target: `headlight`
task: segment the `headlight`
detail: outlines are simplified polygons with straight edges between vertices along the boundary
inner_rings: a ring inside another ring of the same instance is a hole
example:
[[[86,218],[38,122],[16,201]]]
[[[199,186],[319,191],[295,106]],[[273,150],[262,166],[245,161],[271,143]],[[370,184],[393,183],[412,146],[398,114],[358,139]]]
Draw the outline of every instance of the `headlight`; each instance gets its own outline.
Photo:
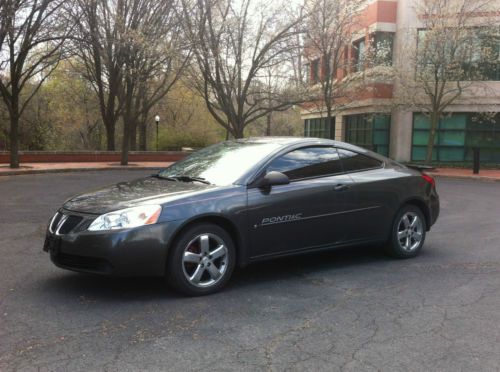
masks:
[[[133,207],[108,213],[100,216],[94,220],[87,230],[92,231],[98,231],[131,228],[140,226],[153,224],[156,223],[161,213],[162,207],[159,205],[145,205],[143,206]]]

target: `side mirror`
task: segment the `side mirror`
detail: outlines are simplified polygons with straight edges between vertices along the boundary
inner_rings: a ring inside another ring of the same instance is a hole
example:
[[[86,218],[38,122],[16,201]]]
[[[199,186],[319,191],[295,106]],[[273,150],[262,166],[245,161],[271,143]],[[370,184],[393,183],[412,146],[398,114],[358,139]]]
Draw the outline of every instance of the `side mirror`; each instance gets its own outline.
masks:
[[[266,175],[256,182],[256,186],[260,188],[268,188],[272,186],[281,185],[285,185],[290,183],[289,177],[280,172],[275,171],[271,171],[266,174]]]

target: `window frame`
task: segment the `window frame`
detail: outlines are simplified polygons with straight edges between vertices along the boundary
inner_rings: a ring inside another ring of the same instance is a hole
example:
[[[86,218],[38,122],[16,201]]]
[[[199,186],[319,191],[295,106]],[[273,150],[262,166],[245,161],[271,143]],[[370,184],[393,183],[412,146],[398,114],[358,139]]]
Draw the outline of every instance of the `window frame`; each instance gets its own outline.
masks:
[[[392,120],[392,115],[385,113],[370,113],[366,114],[360,114],[346,115],[344,120],[345,128],[345,134],[344,132],[345,141],[354,145],[365,148],[379,154],[380,155],[388,157],[390,153],[390,148],[391,138],[390,136]],[[387,129],[375,128],[375,121],[377,117],[385,117],[387,120]],[[380,133],[383,133],[387,141],[387,144],[376,143],[375,136]],[[378,148],[383,148],[381,147],[387,148],[387,152],[378,152]],[[365,142],[361,143],[358,139],[363,137]],[[372,116],[372,120],[367,119],[368,116]],[[369,143],[365,141],[369,139]]]
[[[500,35],[495,35],[490,39],[486,38],[485,35],[478,32],[477,37],[472,40],[472,46],[471,53],[466,60],[461,63],[464,75],[459,79],[451,75],[444,78],[450,82],[459,81],[469,81],[492,82],[496,82],[500,81]],[[434,65],[431,61],[426,61],[425,56],[417,56],[417,59],[422,58],[424,63],[416,63],[414,76],[415,80],[419,79],[419,69],[424,69]],[[418,54],[421,49],[421,44],[424,42],[425,34],[428,30],[427,28],[418,28],[417,31],[416,50]],[[487,47],[487,43],[492,41],[493,48],[496,55],[496,60],[485,60],[483,53]],[[482,75],[477,76],[473,76],[471,72],[476,70],[482,71]],[[481,26],[470,26],[469,29],[481,29]],[[444,73],[440,67],[440,79]]]
[[[304,137],[315,138],[334,139],[335,136],[336,122],[335,116],[331,118],[330,122],[328,122],[327,118],[321,117],[314,118],[304,119]]]
[[[346,171],[344,167],[344,164],[341,157],[340,158],[342,166],[343,172],[343,174],[349,174],[363,172],[368,171],[385,168],[386,162],[379,159],[377,159],[372,156],[360,153],[351,149],[342,148],[337,146],[337,150],[342,150],[354,153],[363,157],[368,157],[366,158],[372,159],[380,163],[380,165],[376,167],[366,168],[359,170]],[[340,157],[340,152],[339,155]]]
[[[366,69],[365,62],[366,64],[367,44],[364,36],[359,39],[352,42],[352,50],[354,51],[354,55],[352,59],[352,66],[354,72],[360,72]]]
[[[300,178],[290,179],[290,183],[300,181],[312,179],[324,178],[339,175],[344,173],[342,162],[340,159],[340,155],[338,152],[338,147],[331,145],[318,145],[310,144],[308,145],[292,149],[286,152],[280,154],[276,156],[267,163],[264,167],[264,172],[266,173],[269,166],[273,161],[290,153],[296,151],[303,150],[309,148],[330,148],[334,149],[338,156],[340,164],[341,171],[339,172],[322,175],[313,176]],[[316,163],[319,164],[321,163]]]
[[[395,33],[387,31],[375,31],[369,35],[370,43],[371,53],[373,53],[373,65],[370,67],[383,66],[394,66],[394,45]],[[388,55],[383,58],[377,54],[380,52],[380,44],[385,43],[386,41],[389,45],[389,51]]]
[[[271,158],[256,172],[247,185],[248,188],[257,188],[254,182],[267,173],[267,168],[272,161],[293,151],[299,150],[312,147],[326,147],[335,149],[338,153],[342,171],[337,173],[331,173],[326,175],[306,177],[298,179],[290,179],[290,183],[299,182],[307,180],[324,178],[362,172],[385,168],[387,162],[385,161],[366,154],[361,153],[353,149],[327,144],[322,145],[309,144],[289,149],[285,150],[276,154]],[[375,160],[380,163],[381,166],[359,170],[349,171],[345,171],[343,163],[338,150],[344,150]]]

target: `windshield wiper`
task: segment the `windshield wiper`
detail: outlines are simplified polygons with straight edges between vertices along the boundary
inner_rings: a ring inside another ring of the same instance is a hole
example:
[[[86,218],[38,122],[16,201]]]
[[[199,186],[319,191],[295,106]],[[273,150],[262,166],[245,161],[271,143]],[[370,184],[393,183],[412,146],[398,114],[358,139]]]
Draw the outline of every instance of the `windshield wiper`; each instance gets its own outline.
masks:
[[[212,184],[204,178],[200,177],[196,177],[185,175],[174,176],[176,175],[168,177],[184,182],[200,182],[206,184]]]
[[[189,182],[198,182],[206,184],[212,184],[204,178],[200,177],[196,177],[185,175],[181,175],[163,176],[159,174],[154,174],[153,177],[159,178],[172,181]]]

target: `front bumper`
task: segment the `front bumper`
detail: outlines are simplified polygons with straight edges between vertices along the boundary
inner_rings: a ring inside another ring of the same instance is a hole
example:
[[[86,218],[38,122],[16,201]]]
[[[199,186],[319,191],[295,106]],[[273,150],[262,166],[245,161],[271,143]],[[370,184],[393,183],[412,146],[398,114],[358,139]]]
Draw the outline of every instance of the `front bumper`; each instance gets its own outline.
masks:
[[[175,222],[167,222],[130,229],[92,232],[88,230],[64,234],[57,234],[51,231],[50,226],[47,232],[43,251],[49,252],[52,261],[57,267],[75,271],[118,276],[164,276],[166,262],[170,240],[179,224]]]

